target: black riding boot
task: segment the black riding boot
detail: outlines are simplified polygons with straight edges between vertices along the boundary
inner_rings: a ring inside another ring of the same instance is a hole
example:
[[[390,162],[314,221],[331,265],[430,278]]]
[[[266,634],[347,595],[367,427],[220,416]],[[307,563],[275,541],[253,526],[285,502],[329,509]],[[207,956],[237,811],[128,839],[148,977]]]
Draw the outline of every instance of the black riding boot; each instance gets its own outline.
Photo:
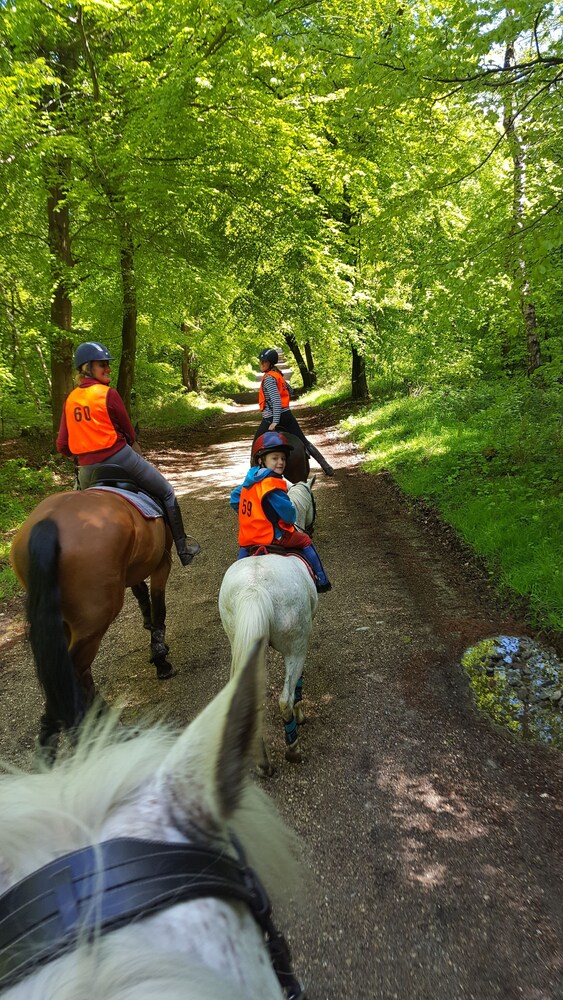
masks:
[[[166,513],[171,529],[179,559],[184,566],[189,565],[194,557],[201,551],[201,548],[195,539],[186,537],[181,513],[177,500],[171,505],[166,507]]]
[[[334,470],[314,445],[308,440],[307,443],[307,449],[312,457],[315,459],[320,466],[324,474],[330,477],[334,476]]]

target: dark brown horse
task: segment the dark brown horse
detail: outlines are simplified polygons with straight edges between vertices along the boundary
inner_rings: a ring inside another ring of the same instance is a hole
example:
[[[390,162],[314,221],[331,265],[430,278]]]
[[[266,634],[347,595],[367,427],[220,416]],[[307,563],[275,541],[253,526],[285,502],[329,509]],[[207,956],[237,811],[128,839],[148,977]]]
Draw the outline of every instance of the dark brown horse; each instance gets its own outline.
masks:
[[[284,477],[293,483],[304,482],[308,479],[310,470],[309,461],[309,457],[304,445],[300,438],[283,430],[279,431],[286,439],[293,449],[289,454],[284,472]],[[251,452],[251,465],[258,464],[252,460],[252,449]]]
[[[91,668],[103,636],[122,608],[126,587],[131,587],[142,611],[144,626],[151,631],[151,659],[161,680],[172,676],[174,671],[167,659],[168,648],[165,642],[165,589],[171,566],[171,532],[163,518],[145,519],[137,509],[119,494],[108,491],[89,490],[56,494],[42,501],[26,520],[13,540],[10,558],[15,573],[26,590],[30,640],[40,683],[45,695],[45,711],[41,721],[40,744],[56,749],[58,733],[79,723],[96,695]],[[144,581],[150,577],[150,590]]]

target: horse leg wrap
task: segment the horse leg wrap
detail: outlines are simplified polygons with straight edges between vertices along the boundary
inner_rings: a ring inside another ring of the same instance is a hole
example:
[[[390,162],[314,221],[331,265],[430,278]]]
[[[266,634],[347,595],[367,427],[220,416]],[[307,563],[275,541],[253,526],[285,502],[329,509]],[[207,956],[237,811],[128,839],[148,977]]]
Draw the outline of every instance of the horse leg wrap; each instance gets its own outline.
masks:
[[[305,710],[302,698],[303,698],[303,678],[301,677],[298,681],[296,686],[294,700],[294,714],[298,725],[302,725],[306,721]]]
[[[156,629],[151,631],[151,653],[150,662],[154,663],[158,659],[163,658],[169,653],[169,648],[165,641],[165,630],[160,630]]]
[[[298,737],[298,733],[297,724],[295,719],[292,714],[291,720],[287,722],[284,722],[285,740],[287,745],[291,746],[296,743]]]

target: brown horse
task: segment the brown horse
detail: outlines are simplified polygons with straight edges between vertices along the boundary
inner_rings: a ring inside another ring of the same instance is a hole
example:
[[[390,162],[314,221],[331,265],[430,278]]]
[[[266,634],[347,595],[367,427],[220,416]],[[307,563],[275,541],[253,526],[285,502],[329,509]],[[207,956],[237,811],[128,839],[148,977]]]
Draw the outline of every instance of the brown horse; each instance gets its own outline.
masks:
[[[27,611],[30,639],[39,680],[45,696],[45,711],[42,717],[39,744],[55,751],[60,730],[77,726],[96,695],[91,668],[103,636],[122,608],[126,588],[131,587],[142,611],[144,627],[151,630],[151,662],[155,663],[158,679],[173,677],[174,671],[167,659],[168,648],[165,642],[165,589],[171,566],[171,531],[162,517],[146,520],[137,509],[119,494],[108,491],[87,490],[56,494],[43,500],[25,521],[13,540],[10,557],[14,571],[27,592]],[[145,581],[150,576],[150,591]]]

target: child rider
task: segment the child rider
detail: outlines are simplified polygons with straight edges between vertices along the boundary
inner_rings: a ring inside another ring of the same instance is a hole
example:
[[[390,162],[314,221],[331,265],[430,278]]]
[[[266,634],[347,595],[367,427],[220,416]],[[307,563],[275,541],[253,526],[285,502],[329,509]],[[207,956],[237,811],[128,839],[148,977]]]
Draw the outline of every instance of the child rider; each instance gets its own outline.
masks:
[[[259,464],[251,467],[246,475],[244,482],[233,490],[230,497],[230,504],[238,514],[239,526],[239,559],[249,556],[248,547],[274,545],[289,549],[298,549],[310,565],[315,575],[316,588],[319,593],[330,591],[332,587],[309,535],[295,527],[296,511],[288,495],[287,483],[283,476],[287,457],[292,448],[282,434],[270,431],[258,436],[253,447],[253,456]]]

